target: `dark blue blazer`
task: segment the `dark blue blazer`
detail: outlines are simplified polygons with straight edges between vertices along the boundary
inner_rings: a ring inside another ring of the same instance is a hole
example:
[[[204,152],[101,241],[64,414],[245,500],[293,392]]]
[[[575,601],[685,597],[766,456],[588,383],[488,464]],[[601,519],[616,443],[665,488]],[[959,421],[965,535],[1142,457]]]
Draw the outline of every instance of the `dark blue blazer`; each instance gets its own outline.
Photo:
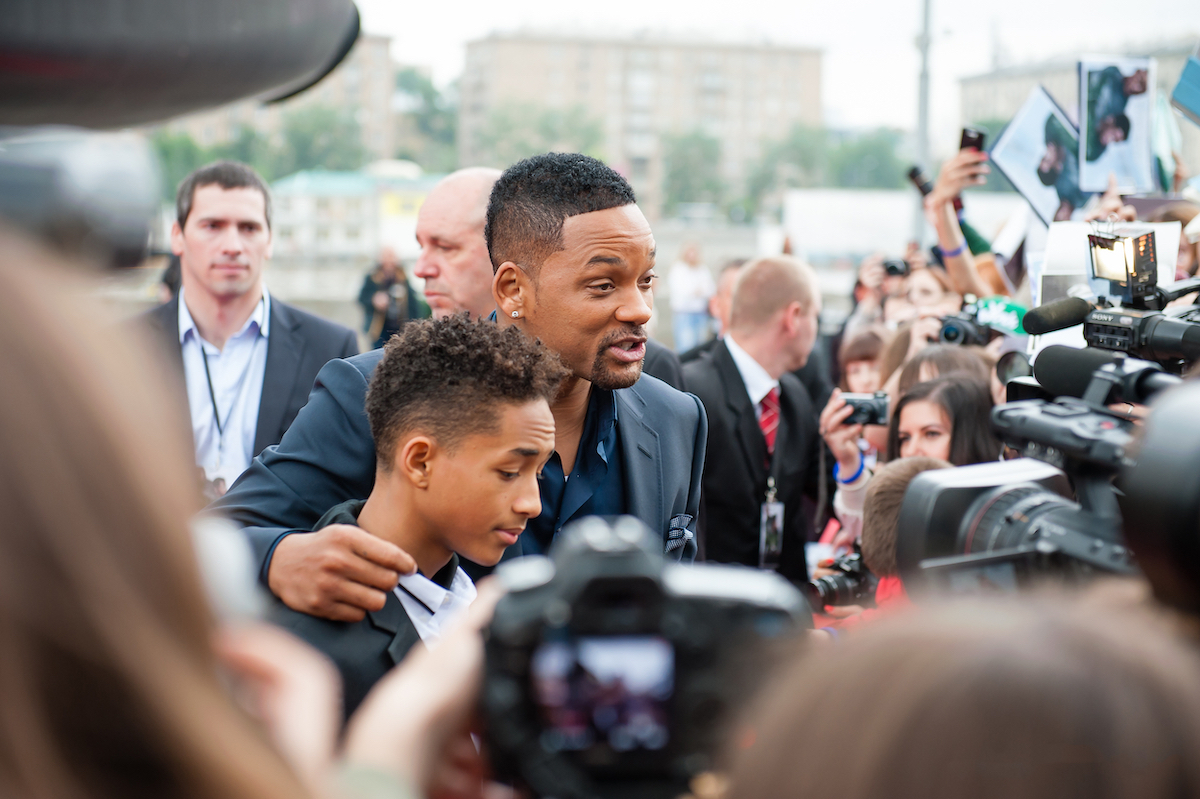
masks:
[[[307,532],[331,507],[350,499],[366,499],[373,487],[376,464],[375,448],[364,406],[368,381],[383,352],[378,349],[349,359],[331,361],[321,369],[308,401],[278,445],[264,450],[214,507],[243,527],[262,566],[275,543],[286,532]],[[695,538],[708,427],[704,409],[697,397],[673,389],[645,373],[635,386],[615,391],[628,513],[663,535],[665,552],[675,559],[691,560],[696,553]]]

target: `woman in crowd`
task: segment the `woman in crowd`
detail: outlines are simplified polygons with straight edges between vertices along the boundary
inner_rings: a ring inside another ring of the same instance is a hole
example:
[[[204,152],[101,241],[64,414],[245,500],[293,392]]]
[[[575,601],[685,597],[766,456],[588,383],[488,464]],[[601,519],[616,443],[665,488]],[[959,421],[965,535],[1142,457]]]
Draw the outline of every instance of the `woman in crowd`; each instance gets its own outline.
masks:
[[[872,624],[832,646],[812,646],[764,687],[759,703],[748,713],[732,761],[728,799],[780,799],[801,796],[837,796],[846,799],[1097,799],[1163,799],[1200,795],[1200,659],[1152,616],[1131,611],[1101,613],[1058,595],[1037,600],[959,604],[896,616]]]
[[[840,348],[838,360],[841,371],[841,390],[856,393],[872,393],[880,388],[879,360],[884,348],[884,339],[877,330],[867,329],[848,338]]]
[[[915,385],[901,397],[894,410],[888,432],[887,460],[921,456],[948,461],[956,466],[997,461],[1003,448],[992,432],[990,421],[992,399],[987,384],[961,373],[946,375]]]
[[[919,455],[948,461],[956,466],[998,460],[1001,450],[1000,443],[991,435],[990,418],[992,399],[986,383],[967,372],[948,372],[933,380],[914,385],[896,404],[892,411],[886,439],[886,460]],[[859,443],[864,425],[846,425],[845,421],[853,411],[836,391],[820,416],[819,429],[836,461],[834,476],[837,488],[834,498],[834,510],[842,526],[838,541],[847,542],[857,539],[861,532],[863,503],[872,472]]]
[[[897,384],[897,393],[900,397],[917,383],[932,380],[942,375],[958,372],[965,373],[981,381],[988,381],[990,373],[987,360],[982,349],[951,344],[936,344],[927,346],[916,353],[901,369]]]

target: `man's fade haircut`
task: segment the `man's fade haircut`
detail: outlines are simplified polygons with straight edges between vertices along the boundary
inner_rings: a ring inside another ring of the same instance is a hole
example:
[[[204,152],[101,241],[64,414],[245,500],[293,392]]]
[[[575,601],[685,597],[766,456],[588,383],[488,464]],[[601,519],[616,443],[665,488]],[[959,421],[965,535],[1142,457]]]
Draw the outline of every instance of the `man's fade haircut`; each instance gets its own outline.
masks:
[[[502,328],[487,320],[470,320],[464,313],[437,320],[412,321],[388,341],[369,384],[365,406],[375,444],[378,464],[390,472],[398,440],[409,432],[420,430],[433,436],[441,446],[453,450],[465,437],[497,431],[501,404],[521,404],[542,399],[552,402],[567,372],[555,354],[513,326]]]
[[[636,198],[633,189],[621,175],[599,160],[579,153],[547,153],[520,161],[506,169],[492,189],[487,209],[485,236],[494,272],[505,262],[513,262],[533,274],[551,254],[563,249],[562,228],[567,217],[635,204]]]
[[[250,188],[258,190],[264,197],[264,213],[267,229],[271,229],[272,204],[269,189],[263,178],[250,166],[240,162],[228,160],[220,160],[198,168],[188,175],[179,185],[176,196],[176,214],[179,227],[183,230],[193,207],[195,190],[204,186],[217,185],[226,190],[242,188]]]

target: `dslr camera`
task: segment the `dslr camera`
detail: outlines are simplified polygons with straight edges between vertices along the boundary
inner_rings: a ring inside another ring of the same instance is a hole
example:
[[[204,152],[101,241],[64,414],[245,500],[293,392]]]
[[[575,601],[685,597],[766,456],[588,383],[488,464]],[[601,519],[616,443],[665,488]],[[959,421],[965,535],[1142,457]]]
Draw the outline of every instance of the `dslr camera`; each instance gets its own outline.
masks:
[[[726,720],[748,697],[749,689],[763,673],[767,647],[812,626],[811,612],[799,591],[777,574],[733,566],[675,564],[664,561],[661,540],[631,516],[608,520],[592,516],[565,529],[548,557],[530,556],[505,563],[496,572],[509,591],[498,605],[486,638],[483,701],[489,746],[497,776],[532,790],[535,795],[573,799],[611,797],[670,799],[687,792],[690,779],[714,766],[714,756],[726,738]]]
[[[806,591],[811,607],[822,608],[827,605],[843,606],[855,604],[869,606],[874,604],[875,593],[879,580],[865,565],[859,546],[855,544],[855,551],[838,556],[828,567],[837,573],[817,578],[807,584]]]
[[[993,336],[993,331],[987,322],[994,322],[994,319],[981,320],[980,315],[981,307],[980,303],[976,302],[966,306],[959,313],[941,318],[943,323],[939,336],[939,342],[964,346],[986,346]]]

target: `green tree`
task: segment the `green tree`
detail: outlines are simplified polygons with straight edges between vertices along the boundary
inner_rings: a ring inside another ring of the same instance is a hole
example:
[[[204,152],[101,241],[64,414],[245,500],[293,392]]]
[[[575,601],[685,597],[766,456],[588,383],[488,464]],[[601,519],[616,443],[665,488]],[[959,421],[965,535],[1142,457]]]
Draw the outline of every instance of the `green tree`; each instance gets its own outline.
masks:
[[[266,180],[271,181],[276,177],[275,169],[278,165],[278,152],[271,145],[269,139],[249,126],[242,126],[232,141],[216,145],[209,150],[209,160],[225,159],[243,162],[255,168]]]
[[[826,175],[830,144],[828,130],[797,124],[784,139],[766,145],[762,156],[757,165],[751,170],[747,183],[746,211],[751,214],[759,212],[766,203],[778,202],[778,195],[783,189],[797,187],[814,187],[826,185]]]
[[[601,157],[599,150],[603,137],[600,123],[587,115],[586,110],[579,105],[570,109],[552,109],[524,104],[510,104],[494,109],[476,142],[476,147],[482,158],[482,163],[502,169],[519,160],[538,154],[552,151],[575,152]]]
[[[282,146],[275,155],[273,174],[282,177],[306,169],[351,170],[358,169],[367,161],[368,155],[362,141],[360,127],[353,117],[326,106],[312,105],[288,113],[282,121]]]
[[[400,70],[396,77],[396,91],[405,99],[410,110],[402,113],[401,117],[407,117],[412,136],[402,143],[396,155],[419,163],[427,172],[450,172],[457,167],[456,137],[457,133],[457,108],[452,91],[440,92],[426,74],[411,67]]]
[[[674,211],[680,202],[706,202],[719,203],[725,191],[718,171],[721,151],[719,140],[698,131],[682,135],[665,137],[663,142],[665,175],[664,182],[665,210],[669,213]]]
[[[896,148],[899,142],[899,133],[883,129],[879,129],[872,132],[847,138],[839,143],[829,155],[829,176],[831,185],[846,188],[870,188],[889,189],[903,187],[905,178],[905,164],[897,157]]]
[[[187,133],[174,133],[164,129],[158,129],[151,137],[151,145],[157,154],[162,174],[162,195],[164,200],[170,201],[174,200],[177,186],[189,173],[210,160],[207,151],[203,148]]]

